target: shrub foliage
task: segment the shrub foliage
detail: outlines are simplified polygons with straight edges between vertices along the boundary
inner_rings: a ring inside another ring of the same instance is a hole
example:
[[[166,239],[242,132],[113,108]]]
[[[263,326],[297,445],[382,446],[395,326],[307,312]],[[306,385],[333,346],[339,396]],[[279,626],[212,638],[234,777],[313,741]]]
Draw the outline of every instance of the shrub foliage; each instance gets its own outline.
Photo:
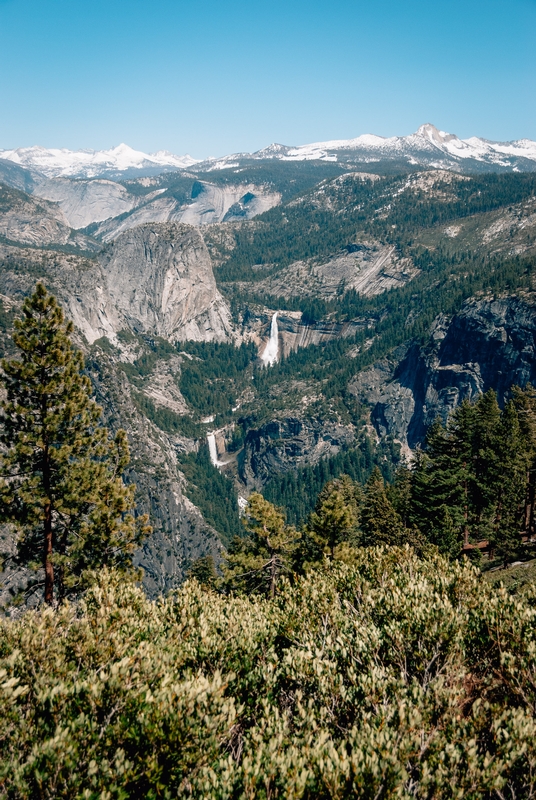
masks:
[[[536,740],[535,709],[536,589],[515,597],[485,582],[469,564],[450,564],[438,554],[421,561],[410,548],[355,549],[353,565],[335,563],[285,585],[275,598],[225,597],[190,581],[170,597],[153,603],[133,584],[106,571],[78,604],[27,612],[23,619],[0,621],[1,641],[0,792],[7,798],[327,798],[428,798],[533,797],[536,792]]]

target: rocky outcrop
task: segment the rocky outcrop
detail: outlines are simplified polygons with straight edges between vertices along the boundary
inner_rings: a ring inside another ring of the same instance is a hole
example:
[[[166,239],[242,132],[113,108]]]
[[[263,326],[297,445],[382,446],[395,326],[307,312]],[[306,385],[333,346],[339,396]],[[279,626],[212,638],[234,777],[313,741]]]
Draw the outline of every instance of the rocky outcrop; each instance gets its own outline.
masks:
[[[304,420],[297,417],[285,417],[280,419],[273,419],[259,428],[249,430],[243,448],[238,457],[238,470],[240,479],[248,491],[259,490],[275,474],[284,472],[302,466],[315,464],[323,457],[337,454],[342,446],[349,445],[355,440],[354,427],[342,425],[333,420]]]
[[[77,247],[81,249],[96,251],[100,247],[97,243],[85,236],[72,230],[59,207],[54,203],[32,197],[22,192],[4,185],[0,184],[0,237],[10,241],[34,247],[44,247],[56,245]]]
[[[37,196],[57,203],[69,225],[74,229],[83,228],[92,223],[97,222],[129,212],[145,198],[136,196],[128,192],[124,186],[114,181],[100,179],[81,181],[75,181],[67,179],[50,179],[40,176],[33,186],[33,194]]]
[[[293,297],[332,300],[351,289],[366,296],[373,296],[389,289],[401,287],[416,276],[420,272],[408,257],[401,258],[395,247],[382,245],[378,242],[366,242],[348,245],[345,250],[320,263],[314,260],[297,261],[279,271],[274,275],[255,283],[255,290],[257,294],[263,293],[269,296],[289,298]],[[251,286],[244,282],[236,282],[237,288],[246,291]]]
[[[167,408],[177,414],[188,414],[190,410],[177,384],[177,377],[180,373],[180,366],[182,362],[182,358],[178,356],[171,356],[167,359],[158,360],[155,367],[147,379],[142,393],[151,400],[156,406]]]
[[[394,352],[390,359],[377,364],[357,376],[349,385],[350,391],[371,407],[371,419],[379,435],[389,434],[411,447],[423,441],[427,428],[437,415],[445,420],[450,412],[465,399],[471,400],[491,388],[496,390],[501,403],[512,385],[536,384],[536,296],[528,295],[523,297],[472,299],[451,319],[441,316],[436,319],[425,347],[414,342]]]
[[[163,225],[145,225],[121,235],[107,250],[100,261],[110,299],[114,307],[127,322],[130,329],[139,333],[153,333],[174,342],[182,340],[211,341],[224,341],[230,336],[231,321],[228,309],[216,286],[209,254],[202,238],[195,229],[184,225],[167,224]]]

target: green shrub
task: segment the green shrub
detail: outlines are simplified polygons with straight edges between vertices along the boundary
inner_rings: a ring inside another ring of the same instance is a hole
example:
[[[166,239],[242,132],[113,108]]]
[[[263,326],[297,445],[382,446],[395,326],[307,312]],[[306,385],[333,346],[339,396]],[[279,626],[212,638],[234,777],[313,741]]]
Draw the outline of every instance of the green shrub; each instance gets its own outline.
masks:
[[[7,798],[268,798],[530,798],[536,794],[535,658],[536,648],[536,590],[517,598],[487,584],[469,564],[450,564],[439,555],[422,562],[410,549],[356,549],[353,566],[340,564],[287,584],[274,600],[220,596],[191,581],[167,599],[150,602],[139,589],[106,571],[80,604],[28,612],[20,619],[0,622],[2,714],[0,718],[0,793]]]

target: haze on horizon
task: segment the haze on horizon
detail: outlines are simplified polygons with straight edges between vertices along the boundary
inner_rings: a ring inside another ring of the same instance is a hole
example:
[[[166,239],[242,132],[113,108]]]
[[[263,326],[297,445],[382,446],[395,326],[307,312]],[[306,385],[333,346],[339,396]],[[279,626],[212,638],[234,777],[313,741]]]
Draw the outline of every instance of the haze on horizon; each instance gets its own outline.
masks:
[[[323,0],[263,3],[155,0],[150,4],[141,0],[96,0],[90,5],[57,0],[0,0],[0,95],[2,99],[0,149],[29,146],[106,149],[123,142],[143,152],[165,150],[198,158],[259,149],[273,142],[294,145],[373,133],[383,136],[408,135],[426,121],[463,138],[478,136],[497,141],[536,137],[536,65],[533,56],[533,33],[536,21],[536,0],[466,0],[437,5],[415,0],[403,4],[387,0],[380,7],[358,0]]]

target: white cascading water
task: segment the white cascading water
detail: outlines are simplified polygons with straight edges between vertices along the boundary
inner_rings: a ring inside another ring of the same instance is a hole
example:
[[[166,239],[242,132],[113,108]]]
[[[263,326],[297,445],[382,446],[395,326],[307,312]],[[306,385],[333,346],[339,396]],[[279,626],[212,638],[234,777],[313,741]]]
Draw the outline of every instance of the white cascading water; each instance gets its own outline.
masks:
[[[277,316],[278,312],[276,311],[273,315],[271,323],[270,336],[265,349],[261,357],[261,359],[266,366],[271,366],[278,361],[279,347]]]
[[[218,458],[217,448],[216,446],[215,435],[216,434],[212,433],[207,434],[207,439],[209,448],[209,452],[211,461],[214,466],[219,467],[223,466],[224,462],[221,462]]]

